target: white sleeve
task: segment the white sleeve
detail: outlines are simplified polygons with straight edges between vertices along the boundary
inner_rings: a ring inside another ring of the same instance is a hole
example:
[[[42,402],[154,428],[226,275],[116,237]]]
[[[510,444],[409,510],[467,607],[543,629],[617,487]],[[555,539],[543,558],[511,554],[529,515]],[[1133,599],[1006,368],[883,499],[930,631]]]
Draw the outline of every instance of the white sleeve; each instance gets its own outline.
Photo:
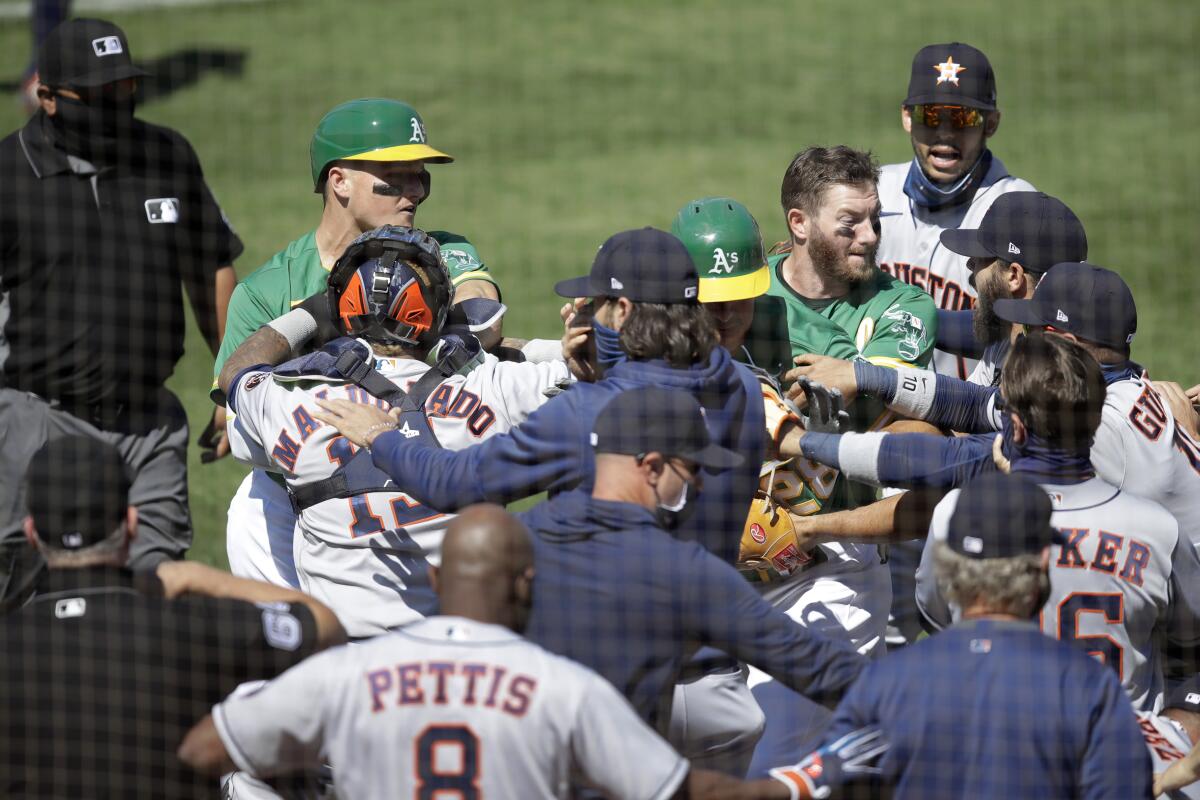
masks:
[[[324,677],[339,674],[336,660],[342,648],[337,648],[304,660],[251,694],[229,697],[212,709],[213,720],[227,753],[239,769],[260,778],[308,767],[320,767],[326,757],[324,743],[325,724],[323,699],[328,695]],[[298,703],[297,698],[307,698]]]
[[[233,418],[227,423],[227,432],[233,457],[257,467],[270,468],[274,466],[265,450],[262,434],[269,395],[276,389],[270,372],[256,370],[239,373],[232,393],[235,405],[228,409]]]
[[[949,521],[954,509],[960,491],[956,490],[946,496],[935,508],[916,575],[916,604],[928,622],[940,629],[947,627],[953,622],[953,615],[948,603],[941,593],[936,580],[934,560],[934,542],[943,542],[947,539]]]
[[[1095,436],[1090,455],[1091,462],[1099,478],[1118,488],[1124,488],[1127,466],[1126,438],[1134,433],[1125,423],[1120,411],[1106,404],[1103,409],[1100,425]]]
[[[587,687],[578,708],[571,734],[571,751],[575,769],[595,788],[612,797],[664,799],[672,797],[686,778],[690,768],[689,763],[639,717],[626,699],[607,681],[595,674],[587,673]]]
[[[562,347],[561,341],[556,339],[531,339],[520,349],[527,361],[536,363],[563,360]]]
[[[491,390],[494,395],[487,400],[496,408],[503,408],[511,427],[515,427],[524,422],[527,417],[548,401],[560,384],[572,379],[565,362],[559,360],[542,362],[502,362],[495,364]]]

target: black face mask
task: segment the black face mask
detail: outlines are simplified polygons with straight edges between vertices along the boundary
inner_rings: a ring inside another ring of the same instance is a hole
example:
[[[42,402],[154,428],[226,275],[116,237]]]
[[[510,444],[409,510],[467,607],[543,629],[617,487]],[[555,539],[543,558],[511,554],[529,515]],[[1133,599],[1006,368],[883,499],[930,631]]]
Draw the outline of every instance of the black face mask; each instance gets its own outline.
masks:
[[[131,152],[134,146],[130,136],[133,127],[135,104],[133,96],[120,100],[110,100],[92,105],[58,95],[56,114],[50,118],[57,140],[70,154],[95,163],[108,163],[115,160],[123,149]]]

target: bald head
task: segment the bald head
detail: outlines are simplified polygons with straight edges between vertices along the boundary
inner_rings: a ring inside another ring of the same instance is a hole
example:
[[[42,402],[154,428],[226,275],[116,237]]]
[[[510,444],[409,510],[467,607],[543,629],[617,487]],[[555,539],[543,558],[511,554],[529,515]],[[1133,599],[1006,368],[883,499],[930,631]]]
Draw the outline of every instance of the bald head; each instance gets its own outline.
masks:
[[[528,613],[533,573],[533,551],[527,530],[516,518],[499,506],[483,504],[467,508],[449,524],[443,543],[441,566],[435,573],[435,585],[439,596],[442,614],[461,616],[484,622],[500,624],[520,630]]]

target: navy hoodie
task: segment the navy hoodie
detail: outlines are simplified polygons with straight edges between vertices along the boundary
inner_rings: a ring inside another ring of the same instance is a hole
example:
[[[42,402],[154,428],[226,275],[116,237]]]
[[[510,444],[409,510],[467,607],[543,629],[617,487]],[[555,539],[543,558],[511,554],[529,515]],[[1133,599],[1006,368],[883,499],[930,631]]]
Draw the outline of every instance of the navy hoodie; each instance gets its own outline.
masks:
[[[866,660],[846,644],[807,630],[767,603],[736,570],[692,542],[679,541],[658,526],[654,513],[637,505],[593,499],[586,490],[563,493],[519,515],[532,534],[535,569],[532,612],[524,635],[538,644],[596,670],[626,696],[644,720],[664,731],[674,684],[686,659],[699,645],[711,645],[765,671],[784,684],[819,702],[835,703],[864,668]]]
[[[382,433],[371,446],[374,464],[397,481],[415,500],[438,511],[451,512],[476,502],[508,503],[546,490],[552,495],[580,486],[590,489],[594,473],[594,454],[589,438],[599,412],[619,391],[652,385],[691,393],[704,409],[712,441],[746,456],[741,468],[704,472],[704,486],[695,515],[674,534],[681,539],[697,541],[717,557],[731,564],[736,561],[740,539],[766,451],[764,409],[758,380],[749,368],[734,361],[723,347],[714,347],[708,361],[685,369],[675,369],[662,360],[624,362],[609,369],[601,382],[576,384],[535,411],[517,428],[462,451],[450,451],[407,440],[397,432]]]

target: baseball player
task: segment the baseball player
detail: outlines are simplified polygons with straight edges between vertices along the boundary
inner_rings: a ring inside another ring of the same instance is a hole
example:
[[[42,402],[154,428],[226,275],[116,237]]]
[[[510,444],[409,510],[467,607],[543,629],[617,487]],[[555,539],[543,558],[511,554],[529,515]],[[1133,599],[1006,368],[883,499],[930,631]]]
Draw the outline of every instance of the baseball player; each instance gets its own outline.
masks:
[[[883,166],[879,180],[881,239],[878,256],[882,270],[930,294],[939,310],[971,309],[976,292],[966,258],[944,246],[939,235],[945,230],[977,227],[993,201],[1005,192],[1034,190],[1028,182],[1009,175],[1002,162],[992,154],[987,144],[1000,125],[995,76],[987,57],[974,47],[961,43],[926,45],[913,59],[907,95],[901,107],[901,124],[911,139],[914,157],[910,162]],[[939,350],[933,358],[937,372],[965,379],[975,367],[970,360]],[[967,314],[938,334],[940,341],[955,327],[962,329],[967,346],[973,343]],[[956,319],[940,312],[938,320],[946,322]]]
[[[963,610],[962,620],[949,629],[870,664],[843,699],[826,734],[827,742],[874,725],[888,747],[879,764],[882,780],[893,785],[895,798],[1084,798],[1120,800],[1146,796],[1151,782],[1150,764],[1131,709],[1114,674],[1073,648],[1042,635],[1034,623],[1047,583],[1047,557],[1053,566],[1057,540],[1068,532],[1055,530],[1050,501],[1035,485],[1016,476],[991,473],[966,485],[936,552],[938,582]]]
[[[1050,564],[1050,590],[1039,621],[1043,632],[1064,641],[1073,641],[1115,670],[1138,710],[1158,710],[1163,690],[1162,663],[1159,649],[1164,637],[1187,649],[1193,665],[1200,632],[1200,561],[1174,518],[1160,505],[1124,492],[1096,475],[1089,458],[1089,446],[1100,421],[1105,392],[1104,378],[1097,363],[1082,347],[1059,336],[1031,335],[1016,341],[1007,361],[1001,387],[1007,418],[1005,438],[1011,443],[1011,470],[1037,481],[1054,503],[1051,524],[1063,534],[1063,542],[1053,547]],[[930,622],[940,628],[959,615],[942,597],[932,571],[935,544],[946,540],[948,524],[960,494],[955,489],[935,509],[917,578],[917,604]]]
[[[318,227],[293,241],[239,284],[230,301],[227,326],[214,367],[214,380],[232,353],[254,332],[313,294],[324,291],[329,270],[353,239],[384,224],[412,226],[419,206],[430,196],[431,176],[425,165],[449,163],[454,159],[429,145],[424,119],[409,104],[392,99],[364,98],[337,105],[319,121],[310,143],[310,162],[314,191],[322,196],[323,208]],[[229,506],[226,543],[231,572],[282,585],[299,586],[291,558],[295,518],[282,483],[258,468],[244,479]],[[457,234],[433,231],[455,286],[455,302],[471,306],[474,299],[499,300],[497,285],[472,244]],[[490,340],[500,335],[494,307],[481,313],[479,335]],[[216,458],[228,452],[228,442],[222,441],[218,432],[209,432]]]
[[[1200,784],[1191,783],[1177,774],[1188,772],[1190,761],[1188,755],[1200,740],[1200,678],[1194,677],[1170,691],[1162,710],[1157,714],[1142,711],[1137,714],[1139,726],[1153,762],[1156,775],[1154,794],[1167,800],[1200,800]]]
[[[781,202],[790,234],[785,251],[768,258],[771,282],[767,294],[785,304],[792,357],[812,352],[856,358],[891,366],[925,366],[931,356],[936,328],[935,308],[928,295],[881,272],[874,261],[879,241],[878,169],[869,154],[844,147],[812,147],[796,155],[786,171],[781,185]],[[862,654],[881,654],[891,591],[887,570],[874,546],[836,545],[819,551],[828,562],[765,589],[767,598],[799,622],[850,641]],[[769,766],[794,759],[806,752],[804,734],[818,729],[827,717],[825,711],[774,685],[761,673],[752,671],[750,681],[768,724],[750,774],[763,775]],[[800,515],[854,507],[875,500],[875,489],[847,481],[842,475],[799,458],[768,477],[770,495],[785,508]],[[882,405],[870,399],[851,407],[852,423],[858,431],[880,426],[891,420]],[[827,337],[827,328],[811,324],[814,316],[840,327],[845,337]],[[797,379],[794,372],[787,373],[785,384]]]
[[[370,455],[321,422],[320,400],[342,399],[398,410],[399,421],[381,424],[407,438],[420,438],[434,446],[459,449],[511,429],[547,399],[546,391],[569,378],[564,362],[532,363],[499,362],[493,355],[464,349],[461,339],[439,338],[454,293],[437,242],[419,230],[386,226],[357,238],[333,267],[326,296],[317,295],[247,339],[227,361],[219,380],[237,417],[231,432],[235,456],[282,475],[299,520],[294,559],[300,586],[335,609],[352,638],[378,634],[431,612],[434,597],[426,577],[428,563],[436,563],[447,517],[416,502],[371,465]],[[282,363],[314,333],[314,315],[334,318],[338,334],[357,336],[355,340],[339,339],[313,355]]]
[[[1101,422],[1091,449],[1091,462],[1098,476],[1123,491],[1160,503],[1178,520],[1181,532],[1200,546],[1200,445],[1150,382],[1145,371],[1128,357],[1138,321],[1132,292],[1117,273],[1085,263],[1062,263],[1049,270],[1029,300],[999,299],[994,306],[999,319],[1075,340],[1099,362],[1107,388]],[[845,466],[856,478],[891,485],[956,485],[958,472],[973,463],[990,463],[990,435],[937,441],[924,437],[847,437],[840,439],[802,434],[800,449],[821,463]],[[1004,416],[998,408],[999,390],[914,370],[881,370],[868,365],[819,365],[808,374],[822,380],[851,368],[850,386],[835,377],[833,382],[844,389],[870,392],[901,413],[928,419],[939,425],[977,434],[1001,430]]]
[[[182,760],[213,775],[235,767],[263,777],[330,761],[341,796],[358,798],[435,797],[568,798],[580,785],[620,798],[666,798],[685,796],[788,798],[784,784],[764,781],[755,793],[736,779],[693,769],[643,721],[614,687],[594,672],[532,644],[519,636],[529,613],[534,566],[529,536],[519,522],[497,507],[475,507],[455,520],[446,534],[443,564],[435,575],[443,613],[367,643],[338,648],[294,668],[253,695],[227,699],[190,732],[179,749]]]

